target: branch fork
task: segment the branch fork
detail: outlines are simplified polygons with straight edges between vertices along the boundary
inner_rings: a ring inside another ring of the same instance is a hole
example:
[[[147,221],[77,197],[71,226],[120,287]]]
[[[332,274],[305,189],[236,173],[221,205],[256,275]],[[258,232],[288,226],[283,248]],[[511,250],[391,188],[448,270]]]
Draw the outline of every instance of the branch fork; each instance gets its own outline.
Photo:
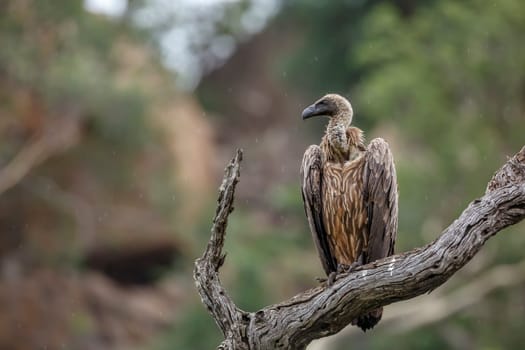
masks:
[[[337,333],[359,315],[378,307],[414,297],[431,291],[445,282],[477,253],[488,239],[506,227],[517,223],[525,218],[525,145],[518,153],[507,161],[495,174],[488,184],[484,196],[471,202],[461,215],[433,242],[423,247],[399,254],[362,266],[347,274],[339,274],[333,286],[318,286],[297,295],[286,301],[249,313],[238,308],[222,286],[219,277],[219,270],[226,256],[222,252],[226,231],[228,216],[233,210],[235,188],[240,176],[240,164],[242,160],[242,150],[238,151],[226,168],[224,178],[219,190],[218,204],[211,231],[211,238],[202,257],[195,262],[194,279],[201,299],[226,338],[217,348],[222,350],[303,349],[313,340]]]

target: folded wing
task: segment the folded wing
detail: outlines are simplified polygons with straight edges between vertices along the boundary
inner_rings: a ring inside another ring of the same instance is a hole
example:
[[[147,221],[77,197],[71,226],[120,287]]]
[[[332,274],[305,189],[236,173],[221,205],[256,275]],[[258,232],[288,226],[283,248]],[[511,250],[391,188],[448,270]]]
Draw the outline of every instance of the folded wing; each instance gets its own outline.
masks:
[[[368,246],[365,253],[364,260],[364,264],[393,254],[398,225],[398,199],[396,174],[393,157],[388,145],[382,138],[376,138],[370,142],[365,155],[366,161],[364,172],[364,198],[367,206],[369,239],[368,237]]]
[[[322,218],[322,156],[320,148],[316,145],[312,145],[306,151],[303,157],[301,168],[301,187],[305,211],[313,238],[315,244],[323,267],[327,275],[337,270],[337,263],[330,249],[327,233]]]

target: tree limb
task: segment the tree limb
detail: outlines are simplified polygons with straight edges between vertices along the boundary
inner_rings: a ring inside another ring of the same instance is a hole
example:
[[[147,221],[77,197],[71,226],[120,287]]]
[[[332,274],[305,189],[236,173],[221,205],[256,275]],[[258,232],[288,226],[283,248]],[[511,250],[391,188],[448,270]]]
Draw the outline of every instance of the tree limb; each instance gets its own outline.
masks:
[[[525,260],[513,265],[501,265],[491,269],[481,276],[473,281],[444,296],[440,296],[427,300],[421,304],[408,307],[407,310],[397,309],[397,312],[393,310],[393,317],[385,320],[390,331],[395,332],[405,332],[444,319],[457,312],[479,302],[488,294],[499,288],[520,284],[525,280]],[[403,322],[397,322],[395,321],[403,320]]]
[[[78,142],[79,136],[79,123],[77,118],[69,117],[63,117],[48,127],[44,131],[41,135],[30,141],[16,155],[7,165],[0,169],[0,195],[17,184],[34,168],[44,162],[50,157],[65,150]]]
[[[246,321],[248,317],[247,313],[237,308],[220,283],[218,272],[224,262],[225,256],[222,252],[228,217],[233,210],[233,204],[235,188],[240,176],[240,163],[242,159],[242,151],[238,150],[236,155],[226,168],[224,178],[219,190],[218,206],[216,212],[211,231],[211,237],[203,256],[195,262],[194,279],[202,301],[214,318],[225,337],[225,341],[220,345],[218,349],[248,349],[246,342]]]
[[[500,265],[492,268],[481,276],[454,291],[445,294],[429,296],[418,302],[401,303],[390,306],[377,327],[389,333],[404,333],[445,319],[480,302],[489,294],[499,289],[520,284],[525,281],[525,260],[512,265]],[[325,349],[333,348],[338,341],[347,336],[351,336],[360,331],[357,327],[347,327],[332,337],[328,337],[314,341],[308,346],[308,350]]]
[[[360,267],[351,273],[339,275],[335,283],[330,287],[322,286],[308,290],[284,302],[266,307],[256,312],[248,313],[238,309],[219,282],[218,271],[224,260],[222,253],[228,214],[232,211],[235,186],[239,178],[239,164],[243,155],[240,150],[226,169],[224,179],[219,191],[219,203],[212,229],[211,239],[202,258],[195,263],[194,278],[202,300],[223,332],[225,340],[218,348],[223,349],[304,349],[312,340],[337,333],[359,315],[381,306],[408,299],[433,290],[445,282],[477,253],[488,239],[507,226],[515,224],[525,218],[525,146],[492,177],[484,196],[473,201],[455,221],[433,242],[423,247],[389,257]]]

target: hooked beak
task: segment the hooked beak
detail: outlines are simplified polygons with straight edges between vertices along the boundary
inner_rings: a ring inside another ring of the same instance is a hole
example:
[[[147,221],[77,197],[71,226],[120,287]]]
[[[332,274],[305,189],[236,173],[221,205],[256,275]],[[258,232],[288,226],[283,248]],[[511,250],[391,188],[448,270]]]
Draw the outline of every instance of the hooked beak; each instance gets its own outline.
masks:
[[[302,111],[302,119],[304,120],[312,117],[324,115],[327,115],[328,109],[326,106],[317,104],[312,104]]]

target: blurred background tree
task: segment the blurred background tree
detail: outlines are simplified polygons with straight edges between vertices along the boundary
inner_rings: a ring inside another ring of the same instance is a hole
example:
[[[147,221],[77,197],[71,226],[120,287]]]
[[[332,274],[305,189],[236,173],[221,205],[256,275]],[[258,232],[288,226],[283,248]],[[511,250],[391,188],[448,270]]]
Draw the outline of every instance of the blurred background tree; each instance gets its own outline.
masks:
[[[355,106],[355,124],[364,129],[369,139],[380,136],[389,142],[396,158],[400,193],[400,227],[397,252],[429,242],[456,217],[468,202],[480,194],[494,171],[525,142],[525,49],[521,43],[525,27],[525,6],[519,0],[484,1],[343,1],[213,0],[53,1],[16,0],[0,3],[0,253],[0,304],[4,311],[0,321],[0,348],[137,349],[211,349],[222,337],[199,301],[191,282],[192,263],[207,242],[216,189],[224,166],[237,146],[246,149],[236,208],[230,224],[223,278],[237,303],[248,311],[281,300],[312,286],[322,273],[305,221],[298,184],[298,170],[303,151],[310,143],[318,143],[326,121],[300,122],[302,108],[327,92],[345,93]],[[312,349],[384,349],[392,347],[422,349],[515,349],[525,342],[523,333],[525,300],[523,223],[489,244],[458,276],[432,294],[386,308],[384,321],[375,330],[364,335],[351,327],[335,337],[314,342]]]

